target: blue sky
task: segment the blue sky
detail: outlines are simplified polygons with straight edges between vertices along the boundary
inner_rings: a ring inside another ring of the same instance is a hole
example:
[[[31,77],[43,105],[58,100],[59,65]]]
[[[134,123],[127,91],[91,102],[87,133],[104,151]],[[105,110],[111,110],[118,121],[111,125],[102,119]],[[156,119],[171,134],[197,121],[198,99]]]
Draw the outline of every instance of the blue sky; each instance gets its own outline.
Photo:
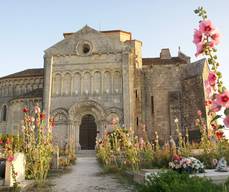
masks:
[[[1,26],[0,39],[0,68],[0,76],[2,76],[28,68],[37,68],[43,66],[43,51],[63,38],[63,32],[73,32],[78,30],[86,24],[98,30],[107,30],[120,29],[132,32],[134,38],[143,41],[143,57],[158,57],[161,48],[170,48],[172,55],[176,56],[179,45],[184,53],[192,57],[192,61],[197,60],[194,56],[195,51],[195,47],[192,43],[193,30],[198,24],[198,18],[192,11],[199,6],[203,6],[207,9],[209,17],[220,31],[222,35],[221,43],[218,48],[219,52],[218,54],[221,64],[221,71],[223,72],[225,84],[229,87],[229,14],[228,10],[229,6],[229,0],[212,1],[208,0],[143,0],[139,1],[135,0],[99,0],[95,1],[67,0],[8,0],[0,2],[0,22]]]

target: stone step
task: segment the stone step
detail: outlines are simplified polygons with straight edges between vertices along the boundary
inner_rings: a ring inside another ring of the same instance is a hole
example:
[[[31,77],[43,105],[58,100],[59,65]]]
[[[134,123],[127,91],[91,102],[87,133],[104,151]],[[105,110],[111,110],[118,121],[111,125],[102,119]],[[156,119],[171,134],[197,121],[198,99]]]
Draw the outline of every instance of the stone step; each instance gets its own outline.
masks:
[[[96,151],[94,150],[81,150],[77,152],[77,157],[95,157],[96,155]]]

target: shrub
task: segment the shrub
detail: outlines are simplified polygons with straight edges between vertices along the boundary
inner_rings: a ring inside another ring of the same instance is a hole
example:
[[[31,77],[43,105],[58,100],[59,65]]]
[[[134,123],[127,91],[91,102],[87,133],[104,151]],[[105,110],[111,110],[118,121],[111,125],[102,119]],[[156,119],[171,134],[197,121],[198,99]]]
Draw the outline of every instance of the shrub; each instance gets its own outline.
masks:
[[[139,186],[139,192],[191,192],[223,192],[223,190],[224,186],[222,186],[214,184],[209,180],[205,178],[201,178],[196,176],[191,177],[187,174],[183,173],[181,174],[174,171],[170,171],[166,172],[161,172],[161,173],[150,176],[145,184]]]

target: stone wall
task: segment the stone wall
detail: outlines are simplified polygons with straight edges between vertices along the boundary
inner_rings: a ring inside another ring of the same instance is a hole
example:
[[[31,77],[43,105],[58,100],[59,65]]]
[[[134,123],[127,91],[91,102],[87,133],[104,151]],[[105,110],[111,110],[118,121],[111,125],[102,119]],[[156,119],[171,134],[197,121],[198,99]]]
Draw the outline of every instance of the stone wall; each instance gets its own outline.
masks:
[[[43,87],[43,78],[44,77],[41,76],[37,77],[30,77],[8,78],[1,78],[0,81],[0,124],[1,132],[5,133],[9,133],[16,134],[20,133],[21,123],[22,118],[23,120],[22,111],[23,107],[29,105],[29,103],[40,100],[42,98],[38,98],[31,96],[31,100],[27,98],[28,99],[25,99],[26,95],[30,94],[31,93],[35,90],[44,88]]]
[[[174,118],[180,118],[180,107],[179,102],[181,89],[180,74],[181,70],[179,65],[174,65],[168,64],[166,65],[154,65],[148,66],[144,68],[144,79],[143,83],[144,91],[144,99],[145,99],[143,107],[146,125],[151,140],[154,136],[154,132],[157,131],[160,139],[164,140],[168,139],[169,135],[175,135]]]

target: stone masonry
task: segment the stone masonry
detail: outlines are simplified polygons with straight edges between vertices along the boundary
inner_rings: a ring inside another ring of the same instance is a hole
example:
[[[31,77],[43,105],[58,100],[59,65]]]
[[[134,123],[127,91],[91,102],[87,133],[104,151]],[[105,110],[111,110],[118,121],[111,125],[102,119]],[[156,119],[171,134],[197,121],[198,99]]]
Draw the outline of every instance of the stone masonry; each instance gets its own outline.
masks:
[[[120,125],[135,130],[136,135],[143,136],[142,128],[145,127],[147,131],[149,139],[152,139],[156,130],[159,134],[160,140],[164,141],[168,139],[170,135],[176,136],[175,129],[174,119],[178,117],[183,134],[187,128],[194,137],[198,137],[198,130],[194,125],[194,121],[196,117],[196,111],[199,109],[206,113],[204,105],[205,96],[204,89],[204,81],[208,72],[207,64],[205,60],[200,60],[192,64],[189,57],[179,51],[176,57],[171,56],[169,49],[162,49],[159,58],[142,58],[142,42],[137,40],[132,39],[132,33],[120,30],[106,31],[98,31],[86,26],[74,33],[64,33],[64,39],[46,50],[44,56],[44,68],[40,69],[30,69],[13,74],[0,78],[0,127],[2,133],[20,134],[21,121],[23,117],[21,111],[24,105],[31,107],[37,102],[41,105],[48,116],[53,116],[56,122],[56,127],[54,130],[55,142],[59,145],[63,145],[67,142],[72,141],[77,149],[81,147],[81,141],[89,138],[90,132],[89,128],[85,133],[82,127],[93,127],[92,125],[96,124],[96,130],[97,137],[101,137],[105,130],[112,131],[111,123],[113,118],[118,118]],[[95,123],[82,126],[82,118],[91,116]]]

